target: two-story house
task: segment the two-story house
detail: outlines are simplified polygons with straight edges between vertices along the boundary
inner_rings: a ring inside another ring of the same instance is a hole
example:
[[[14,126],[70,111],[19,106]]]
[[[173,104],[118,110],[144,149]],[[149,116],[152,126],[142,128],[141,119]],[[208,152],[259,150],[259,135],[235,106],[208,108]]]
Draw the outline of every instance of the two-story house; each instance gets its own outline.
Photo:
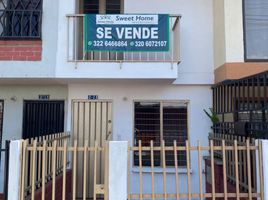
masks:
[[[78,140],[81,146],[86,139],[94,144],[95,139],[101,144],[105,139],[130,141],[132,145],[137,145],[137,141],[141,140],[143,145],[149,145],[149,141],[153,140],[155,146],[160,145],[160,140],[165,140],[166,146],[173,145],[173,140],[177,141],[178,145],[185,145],[186,139],[195,144],[198,139],[203,144],[207,144],[207,136],[211,125],[203,110],[212,107],[212,95],[211,86],[214,82],[214,67],[230,61],[236,61],[243,58],[243,40],[242,17],[234,21],[240,26],[232,25],[228,22],[216,23],[223,17],[229,17],[228,12],[221,17],[219,12],[213,15],[213,0],[134,0],[4,0],[0,0],[0,9],[0,122],[1,126],[0,134],[3,145],[5,140],[37,137],[56,132],[71,131],[72,137]],[[85,51],[85,34],[92,34],[86,32],[85,20],[88,14],[147,14],[159,16],[161,14],[168,16],[167,30],[170,44],[168,51],[155,51],[148,49],[144,51]],[[218,64],[217,52],[219,48],[217,40],[213,41],[213,22],[215,18],[214,28],[215,34],[222,34],[222,26],[226,27],[225,36],[235,38],[225,45],[228,51],[223,63]],[[192,185],[198,180],[197,169],[197,155],[191,155]],[[178,162],[182,176],[181,181],[186,180],[185,169],[186,157],[183,151],[178,157]],[[227,12],[230,6],[232,14],[238,17],[237,9],[242,12],[242,7],[230,1],[225,1],[236,5],[235,10],[231,5],[226,8]],[[167,159],[167,166],[174,166],[174,155]],[[135,155],[132,172],[135,179],[138,175],[135,169]],[[161,154],[155,166],[161,168]],[[232,46],[238,45],[238,57]],[[216,59],[214,64],[213,47],[217,49],[215,55]],[[149,166],[145,154],[144,164]],[[240,39],[235,39],[238,34]],[[182,189],[187,186],[182,184]],[[236,33],[234,37],[232,30]]]

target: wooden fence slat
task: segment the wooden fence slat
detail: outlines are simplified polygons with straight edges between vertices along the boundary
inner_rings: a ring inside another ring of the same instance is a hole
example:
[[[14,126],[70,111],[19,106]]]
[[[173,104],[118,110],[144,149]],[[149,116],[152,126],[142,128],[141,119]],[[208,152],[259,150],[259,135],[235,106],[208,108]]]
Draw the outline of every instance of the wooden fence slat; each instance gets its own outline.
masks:
[[[198,161],[199,177],[199,186],[200,196],[200,200],[203,200],[203,183],[202,176],[203,178],[202,171],[202,154],[200,141],[198,141]]]
[[[130,146],[130,142],[128,142],[128,199],[130,200],[131,198],[131,174],[130,172],[131,168],[130,170],[131,166],[131,155]]]
[[[46,166],[47,162],[47,143],[45,139],[43,144],[42,159],[42,200],[45,200],[45,192],[46,176],[46,168],[47,164]]]
[[[176,189],[176,199],[179,200],[180,197],[179,192],[179,183],[178,170],[178,166],[177,151],[177,142],[178,141],[174,140],[174,155],[175,173]]]
[[[57,157],[57,140],[54,140],[53,145],[52,160],[52,200],[55,200],[56,190],[56,173]]]
[[[186,155],[187,159],[186,157],[187,167],[187,176],[188,192],[188,200],[191,200],[191,184],[190,169],[190,151],[189,146],[189,142],[187,139],[186,144]]]
[[[73,196],[72,194],[73,198],[71,199],[76,200],[76,174],[77,158],[77,140],[75,140],[74,143],[73,158],[73,181],[72,188],[73,190],[72,189]]]
[[[224,200],[228,200],[227,195],[227,181],[226,166],[226,155],[225,144],[225,140],[223,140],[222,143],[222,152],[223,168],[223,178],[224,194]]]
[[[260,194],[261,200],[264,200],[264,187],[263,172],[263,162],[262,147],[262,142],[260,139],[258,142],[258,158],[259,164],[258,162],[259,169],[260,185]]]
[[[164,191],[164,199],[166,200],[167,198],[167,188],[166,183],[167,185],[166,180],[166,160],[165,147],[165,143],[163,139],[162,141],[162,163],[163,167],[162,165],[163,169],[163,183],[164,189],[163,187]]]
[[[139,140],[139,149],[138,147],[139,153],[139,174],[140,188],[139,186],[140,192],[140,197],[139,195],[140,200],[144,199],[143,198],[142,193],[143,195],[143,187],[142,172],[142,151],[141,140]]]
[[[36,177],[36,154],[37,140],[34,140],[33,143],[33,147],[34,149],[32,153],[32,166],[31,181],[31,200],[34,200],[35,198],[35,187],[36,183],[35,185]]]
[[[21,179],[21,185],[20,200],[24,200],[25,194],[25,180],[26,178],[25,173],[25,169],[29,170],[26,168],[25,167],[27,161],[26,157],[27,158],[26,156],[27,152],[27,145],[28,141],[26,140],[27,141],[22,141],[22,156],[23,154],[22,160],[22,164]]]
[[[213,140],[210,140],[210,151],[211,159],[210,157],[211,161],[211,171],[212,187],[212,200],[215,200],[215,170],[214,155],[214,145]]]
[[[249,200],[252,200],[252,184],[251,177],[252,179],[251,172],[251,153],[249,148],[250,146],[249,140],[248,138],[246,142],[247,150],[247,170],[248,184],[248,188]]]
[[[62,193],[62,200],[65,200],[66,198],[65,199],[66,195],[66,173],[67,165],[66,167],[67,163],[67,141],[65,138],[64,142],[64,146],[63,157],[63,181],[62,186],[63,184]]]
[[[151,175],[152,191],[152,199],[154,200],[155,198],[155,187],[154,182],[155,184],[154,169],[154,155],[153,146],[153,142],[151,139],[150,143],[151,151],[150,150],[151,160]]]
[[[234,154],[235,160],[235,164],[234,162],[235,168],[235,175],[236,179],[235,177],[236,181],[235,179],[236,182],[235,185],[236,183],[236,199],[239,200],[240,198],[240,190],[239,185],[240,187],[239,180],[238,161],[238,155],[237,144],[237,140],[235,140],[234,143],[235,148],[234,152],[235,156]]]
[[[97,187],[96,186],[97,182],[96,184],[97,180],[97,159],[98,151],[97,153],[98,149],[98,143],[99,142],[95,141],[94,157],[94,184],[93,182],[94,186],[94,194],[93,199],[96,200],[97,196],[96,198],[97,194],[96,193],[96,189]]]
[[[88,140],[86,140],[84,146],[84,152],[83,165],[84,163],[83,170],[83,175],[84,173],[83,180],[83,200],[86,200],[87,196],[87,175],[86,177],[87,171],[87,160],[88,144]]]

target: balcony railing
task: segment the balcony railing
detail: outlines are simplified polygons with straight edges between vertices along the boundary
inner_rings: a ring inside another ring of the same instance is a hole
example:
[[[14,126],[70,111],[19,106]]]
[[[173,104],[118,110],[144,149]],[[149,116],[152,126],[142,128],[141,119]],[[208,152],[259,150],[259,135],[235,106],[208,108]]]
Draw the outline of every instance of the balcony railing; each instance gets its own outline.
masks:
[[[76,14],[72,15],[67,15],[68,27],[67,34],[67,61],[70,62],[163,62],[180,63],[180,21],[181,15],[170,15],[169,19],[170,21],[170,50],[167,52],[107,52],[93,52],[95,51],[85,52],[84,49],[84,28],[83,24],[84,24],[85,14]]]

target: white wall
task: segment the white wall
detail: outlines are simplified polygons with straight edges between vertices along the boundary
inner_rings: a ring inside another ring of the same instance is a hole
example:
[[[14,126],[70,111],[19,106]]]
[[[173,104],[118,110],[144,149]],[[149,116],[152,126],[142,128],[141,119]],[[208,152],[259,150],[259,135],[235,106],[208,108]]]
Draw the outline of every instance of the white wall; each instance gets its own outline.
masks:
[[[218,0],[214,2],[214,48],[215,64],[215,68],[219,67],[225,63],[236,62],[244,62],[244,58],[243,25],[243,11],[242,0]]]
[[[56,77],[67,78],[104,78],[128,78],[132,79],[139,78],[178,78],[174,83],[181,84],[213,84],[213,5],[212,0],[166,0],[163,4],[163,0],[134,0],[125,0],[125,13],[157,13],[180,14],[182,15],[181,24],[181,58],[182,62],[172,70],[170,64],[156,63],[149,64],[139,63],[123,64],[121,69],[119,64],[113,63],[66,63],[67,47],[67,36],[66,32],[67,28],[67,23],[66,14],[74,14],[75,6],[74,0],[70,0],[68,4],[62,2],[65,0],[59,0],[60,4],[59,9],[58,38],[58,49],[56,73]]]
[[[39,94],[50,95],[50,100],[65,100],[67,105],[67,98],[68,94],[67,86],[55,86],[51,85],[43,86],[23,86],[7,85],[5,86],[0,86],[0,99],[4,101],[4,105],[3,128],[3,136],[2,141],[3,149],[5,144],[5,140],[14,140],[21,139],[22,135],[23,111],[23,100],[37,100]],[[4,172],[4,156],[2,153],[2,160],[0,170],[0,192],[2,192],[3,186],[2,187],[3,182]],[[16,97],[16,101],[11,100],[12,97]],[[67,116],[67,106],[65,111]]]
[[[178,78],[174,83],[185,84],[213,84],[213,0],[145,0],[125,0],[125,13],[157,13],[180,14],[182,15],[181,24],[181,59],[182,61],[178,67]]]
[[[0,61],[0,77],[11,78],[19,78],[40,77],[45,78],[50,77],[54,77],[55,66],[56,62],[57,43],[58,37],[57,33],[58,27],[58,1],[52,0],[44,0],[43,3],[43,7],[42,30],[42,40],[43,44],[42,49],[43,47],[42,54],[42,61]]]
[[[162,0],[134,0],[125,0],[125,13],[157,13],[178,14],[182,14],[181,25],[181,64],[172,68],[169,63],[165,64],[161,63],[160,64],[152,63],[148,64],[140,63],[133,63],[121,65],[117,63],[73,63],[67,62],[67,19],[66,14],[75,14],[75,0],[68,0],[67,4],[65,0],[52,1],[54,0],[44,0],[42,35],[43,47],[42,62],[1,61],[0,66],[0,77],[36,77],[81,78],[79,77],[88,78],[145,78],[167,78],[175,80],[178,76],[176,83],[181,84],[213,84],[213,5],[212,0],[165,0],[164,4]]]
[[[23,108],[23,100],[38,100],[38,95],[41,94],[50,95],[50,100],[67,100],[68,91],[66,86],[48,86],[50,85],[44,86],[12,86],[8,85],[6,86],[0,86],[0,99],[4,100],[4,109],[3,132],[3,141],[7,140],[12,140],[21,139],[22,133]],[[15,102],[10,99],[15,96],[17,99]]]
[[[129,141],[133,142],[133,100],[189,100],[189,138],[192,145],[196,145],[199,139],[203,145],[206,145],[208,141],[207,137],[210,130],[210,122],[202,110],[211,107],[212,101],[211,90],[209,86],[183,86],[141,82],[118,81],[116,82],[112,82],[85,84],[75,84],[69,85],[68,108],[71,109],[71,99],[87,99],[87,95],[98,95],[100,99],[113,99],[113,140],[125,141]],[[198,180],[198,173],[197,169],[198,163],[198,158],[196,153],[191,153],[192,179],[192,190],[199,190],[195,185]],[[138,173],[133,172],[132,181],[132,191],[137,193],[139,188]],[[174,180],[175,178],[173,173],[168,175],[169,186],[168,190],[174,190]],[[187,184],[185,184],[187,180],[185,174],[181,174],[180,179],[180,183],[181,189],[186,190]],[[156,176],[158,191],[161,191],[162,187],[162,175],[160,174]],[[149,173],[144,176],[144,183],[152,181]],[[144,184],[144,192],[150,192],[150,184]],[[68,119],[68,128],[70,131],[71,123],[71,117],[69,112]],[[124,100],[125,96],[127,100]]]

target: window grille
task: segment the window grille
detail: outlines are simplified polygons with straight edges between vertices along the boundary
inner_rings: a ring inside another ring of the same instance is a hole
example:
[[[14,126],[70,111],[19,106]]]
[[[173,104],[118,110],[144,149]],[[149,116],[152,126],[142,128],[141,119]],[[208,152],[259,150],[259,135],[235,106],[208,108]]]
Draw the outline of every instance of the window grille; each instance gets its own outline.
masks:
[[[104,9],[106,14],[117,14],[121,13],[121,0],[84,0],[84,14],[96,14],[100,13],[101,8],[100,4],[101,4],[105,5]]]
[[[99,12],[99,0],[84,0],[84,13],[87,14],[98,14]]]
[[[0,39],[41,39],[42,12],[42,0],[0,0]]]
[[[187,123],[187,105],[183,102],[167,102],[135,102],[135,114],[134,118],[135,123],[134,138],[134,145],[137,146],[140,139],[143,146],[150,146],[150,141],[153,141],[154,146],[160,146],[163,139],[165,142],[165,146],[173,146],[175,140],[178,146],[185,146],[185,142],[188,138]],[[174,166],[174,151],[166,151],[165,154],[166,166]],[[186,166],[186,151],[178,151],[178,166],[182,167]],[[142,162],[143,166],[151,166],[151,161],[150,152],[142,152]],[[160,151],[154,151],[154,166],[161,166],[161,155]],[[134,165],[138,165],[139,159],[138,152],[134,152]]]
[[[121,0],[107,0],[106,3],[106,13],[109,14],[119,14],[121,11]]]

